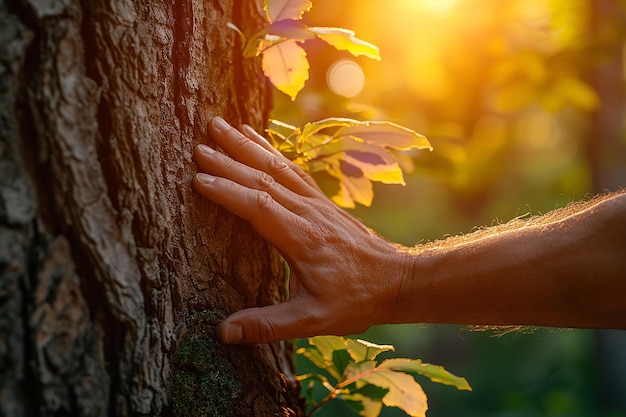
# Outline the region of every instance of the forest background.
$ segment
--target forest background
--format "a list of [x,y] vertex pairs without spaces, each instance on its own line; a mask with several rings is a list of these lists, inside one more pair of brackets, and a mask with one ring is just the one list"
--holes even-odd
[[[311,66],[310,79],[295,101],[277,91],[272,117],[297,126],[328,117],[349,117],[362,120],[390,120],[427,135],[434,148],[432,153],[421,151],[411,155],[414,172],[405,176],[407,186],[376,185],[372,207],[357,207],[352,213],[389,240],[408,245],[470,231],[476,227],[531,214],[540,214],[596,193],[614,190],[626,185],[626,149],[625,108],[626,2],[619,0],[386,0],[315,0],[312,10],[303,19],[312,26],[335,26],[353,29],[358,37],[380,46],[382,62],[352,57],[312,40],[305,44]],[[362,336],[369,341],[396,345],[396,356],[417,358],[442,365],[455,374],[465,376],[475,390],[467,393],[425,382],[423,386],[429,398],[429,416],[617,416],[626,413],[626,334],[616,331],[538,329],[506,332],[477,332],[455,326],[378,326]],[[338,402],[318,411],[319,416],[347,415],[348,411]],[[381,416],[403,416],[400,410],[387,408]],[[297,358],[300,374],[308,369],[307,359]]]

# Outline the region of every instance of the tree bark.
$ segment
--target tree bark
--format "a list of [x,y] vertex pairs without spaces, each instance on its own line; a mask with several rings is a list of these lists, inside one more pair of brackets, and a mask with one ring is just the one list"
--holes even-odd
[[301,415],[289,344],[227,347],[217,341],[215,326],[226,315],[243,307],[275,303],[286,297],[284,269],[278,254],[242,221],[196,195],[189,184],[196,170],[190,156],[196,143],[211,143],[205,126],[217,114],[237,125],[244,122],[261,129],[270,110],[270,90],[261,74],[259,60],[243,60],[237,35],[225,26],[229,21],[251,33],[263,24],[261,2],[226,0],[18,0],[0,0],[0,270],[0,416],[137,416],[141,415],[280,416]]

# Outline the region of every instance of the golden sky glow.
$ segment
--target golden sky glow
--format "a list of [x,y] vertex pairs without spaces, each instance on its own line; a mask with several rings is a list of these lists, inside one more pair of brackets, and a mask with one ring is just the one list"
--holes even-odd
[[[296,125],[329,117],[351,117],[361,120],[388,120],[409,127],[431,138],[434,150],[426,162],[458,192],[470,194],[493,186],[508,175],[517,182],[527,176],[538,183],[545,182],[567,169],[578,170],[571,178],[583,178],[584,170],[575,167],[584,157],[581,142],[586,132],[580,128],[584,116],[598,107],[599,99],[588,81],[588,69],[603,58],[590,52],[593,46],[590,39],[590,0],[385,0],[314,0],[312,10],[305,15],[308,25],[347,28],[354,31],[357,37],[379,46],[382,62],[331,50],[321,43],[308,45],[307,53],[311,66],[311,77],[295,104],[277,101],[277,115]],[[620,31],[607,25],[604,41]],[[584,191],[584,183],[579,187],[569,180],[572,193]]]

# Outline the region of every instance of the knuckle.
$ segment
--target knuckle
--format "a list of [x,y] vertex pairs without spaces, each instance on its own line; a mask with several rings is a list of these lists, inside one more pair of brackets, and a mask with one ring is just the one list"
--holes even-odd
[[275,184],[275,181],[273,177],[267,173],[258,171],[255,175],[255,182],[257,185],[258,189],[263,190],[269,190],[273,188]]
[[225,168],[229,168],[233,166],[235,164],[235,160],[233,159],[229,156],[222,154],[221,153],[220,159],[222,160],[222,164]]
[[237,189],[234,183],[230,181],[225,181],[222,185],[223,190],[222,193],[224,197],[232,196],[236,195],[237,191]]
[[257,321],[257,325],[258,339],[262,342],[260,343],[265,343],[270,342],[276,340],[278,335],[274,326],[266,317],[260,316]]
[[276,156],[272,155],[268,163],[268,171],[270,172],[279,174],[286,171],[290,169],[289,165],[280,158]]
[[273,209],[274,201],[270,194],[265,191],[259,191],[256,195],[257,205],[262,212],[268,212],[272,210]]

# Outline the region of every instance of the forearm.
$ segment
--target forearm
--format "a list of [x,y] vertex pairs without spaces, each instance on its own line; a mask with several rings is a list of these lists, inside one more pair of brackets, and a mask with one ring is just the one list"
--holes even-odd
[[566,210],[547,217],[500,227],[479,234],[450,239],[445,242],[418,248],[405,259],[411,264],[411,272],[403,279],[396,303],[389,319],[390,323],[412,322],[447,323],[482,325],[540,325],[564,327],[587,327],[626,328],[626,208],[626,195],[622,193],[602,200],[589,203],[572,211]]
[[195,149],[194,158],[199,170],[193,183],[200,194],[250,222],[253,228],[278,249],[291,268],[289,284],[290,298],[283,303],[241,310],[224,319],[219,328],[222,340],[228,343],[256,343],[326,334],[354,334],[380,323],[452,323],[481,325],[539,325],[581,327],[626,328],[626,194],[620,194],[579,207],[576,212],[554,214],[520,224],[515,223],[407,251],[383,240],[333,204],[301,169],[278,153],[269,143],[248,127],[245,136],[218,117],[209,126],[212,137],[230,157],[201,144]]

